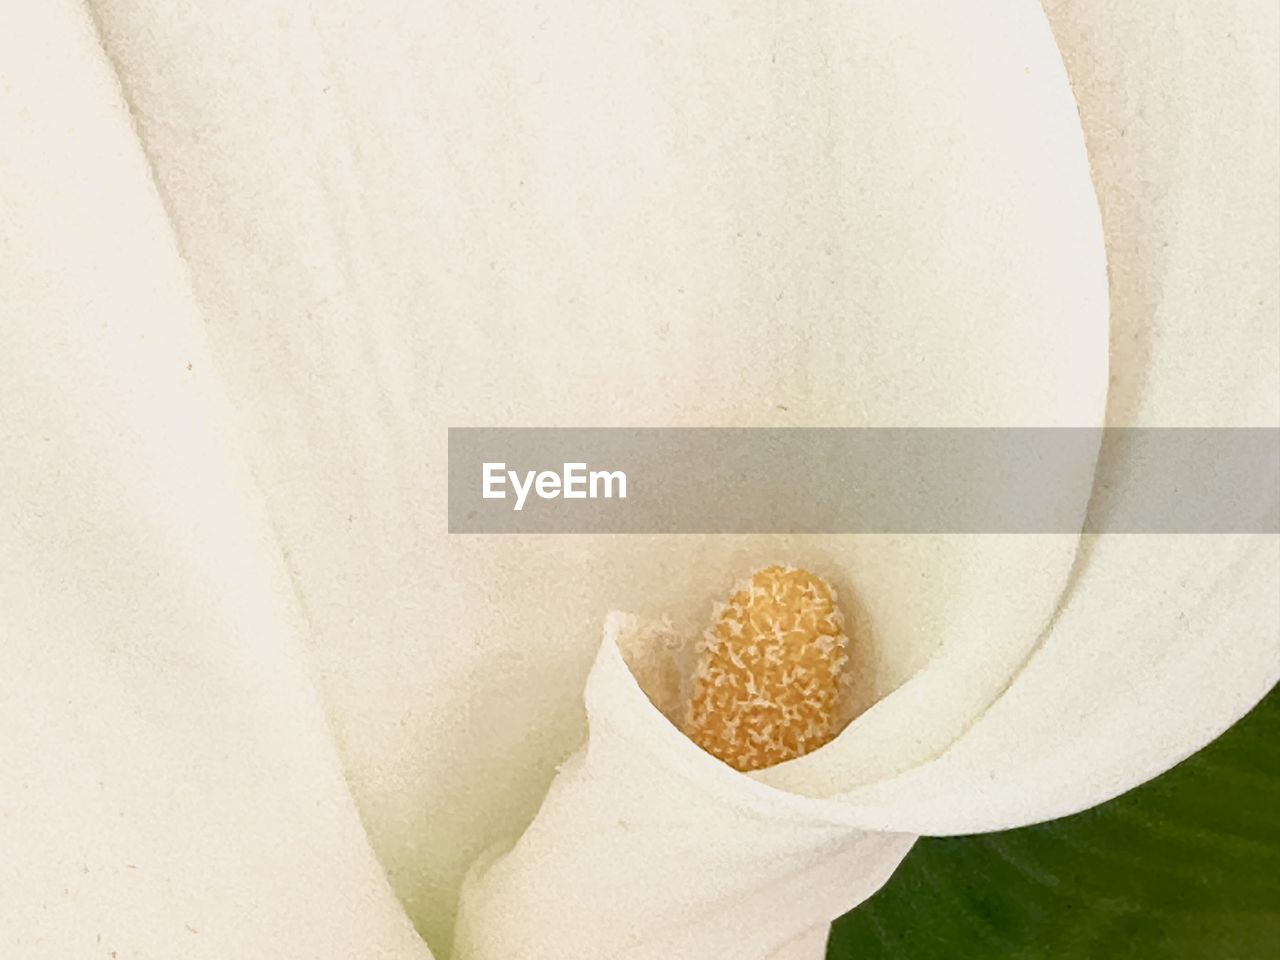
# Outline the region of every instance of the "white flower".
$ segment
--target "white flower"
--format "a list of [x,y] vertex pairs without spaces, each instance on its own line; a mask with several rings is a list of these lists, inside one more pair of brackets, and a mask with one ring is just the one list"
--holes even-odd
[[[0,43],[0,521],[0,948],[27,957],[411,958],[444,960],[818,958],[828,923],[885,881],[916,836],[1002,829],[1082,810],[1147,780],[1220,733],[1264,694],[1280,674],[1280,545],[1274,535],[1116,536],[466,538],[445,533],[444,430],[449,425],[1280,425],[1277,265],[1277,12],[1270,3],[1062,2],[875,0],[857,4],[475,3],[98,0],[51,0],[6,12]],[[702,615],[735,576],[783,555],[837,572],[856,592],[876,633],[875,706],[820,751],[748,777],[701,753],[649,704],[618,652],[639,617]],[[1124,477],[1124,456],[1098,464],[1098,481]],[[1078,476],[1082,515],[1095,476]]]

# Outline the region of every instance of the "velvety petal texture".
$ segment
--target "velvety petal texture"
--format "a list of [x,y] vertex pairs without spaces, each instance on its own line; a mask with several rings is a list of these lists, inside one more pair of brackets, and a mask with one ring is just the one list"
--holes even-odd
[[246,466],[185,274],[114,77],[80,4],[52,2],[6,11],[0,35],[0,192],[0,346],[0,768],[0,954],[31,960],[65,960],[69,957],[163,957],[182,960],[368,957],[380,960],[430,960],[368,845],[298,645],[301,622],[260,497]]
[[[1049,7],[1074,80],[1106,223],[1113,298],[1109,426],[1280,426],[1280,87],[1275,82],[1280,53],[1280,11],[1270,4],[1105,4],[1064,2]],[[1280,537],[1260,535],[1086,537],[1063,601],[1034,655],[1003,697],[938,761],[850,795],[872,826],[930,833],[962,833],[1011,827],[1076,812],[1150,779],[1212,739],[1260,700],[1280,676]],[[1112,505],[1103,490],[1121,487],[1137,453],[1122,447],[1100,462],[1092,519],[1102,525]],[[808,770],[779,768],[769,781],[808,793],[842,793],[848,782],[832,776],[815,760]],[[1260,520],[1276,509],[1271,498],[1256,505]]]
[[[86,952],[89,937],[174,957],[429,957],[410,919],[440,956],[464,960],[817,960],[829,920],[876,891],[919,834],[998,829],[1071,812],[1132,787],[1208,741],[1256,701],[1280,673],[1280,547],[1275,536],[458,537],[446,534],[446,427],[475,425],[1222,426],[1279,424],[1277,13],[1268,3],[1065,0],[1026,2],[569,3],[233,0],[217,5],[95,0],[26,10],[0,36],[3,201],[0,544],[7,637],[0,665],[22,696],[0,700],[0,758],[21,776],[0,784],[0,817],[33,829],[4,831],[0,864],[42,865],[0,908],[0,934],[36,958]],[[662,714],[646,675],[648,623],[696,633],[730,584],[753,568],[784,560],[829,576],[864,631],[852,653],[867,711],[821,751],[759,774],[741,775],[693,746]],[[1091,464],[1062,482],[1084,519],[1107,511]],[[1101,489],[1131,468],[1123,449],[1096,464]]]
[[[394,885],[433,944],[447,951],[460,884],[476,857],[519,836],[586,728],[581,693],[610,608],[697,627],[729,584],[755,566],[783,558],[820,568],[875,628],[858,653],[868,701],[882,698],[936,660],[936,686],[957,692],[952,709],[896,752],[881,750],[875,725],[902,721],[882,710],[841,746],[847,767],[868,783],[936,755],[999,693],[1051,616],[1076,554],[1077,537],[471,538],[445,534],[445,427],[470,424],[723,425],[1095,425],[1102,422],[1107,370],[1105,272],[1101,228],[1075,109],[1052,37],[1040,12],[1024,3],[719,6],[558,4],[524,12],[504,4],[234,3],[216,10],[138,0],[104,0],[93,5],[182,248],[218,363],[307,620],[308,643],[363,818]],[[1084,514],[1092,473],[1064,479]]]
[[532,826],[498,862],[478,861],[465,894],[455,955],[460,960],[513,956],[529,958],[664,958],[692,960],[721,956],[769,957],[813,937],[812,928],[842,913],[877,890],[909,850],[913,835],[852,831],[840,818],[841,804],[803,799],[757,784],[702,751],[666,720],[639,688],[618,647],[627,631],[639,629],[632,618],[613,616],[585,692],[591,724],[588,746],[561,769]]

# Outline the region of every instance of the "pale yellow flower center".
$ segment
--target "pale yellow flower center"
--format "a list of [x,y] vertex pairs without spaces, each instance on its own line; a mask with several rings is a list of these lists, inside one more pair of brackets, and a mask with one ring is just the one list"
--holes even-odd
[[686,733],[696,744],[740,771],[757,770],[804,755],[830,741],[839,731],[848,643],[834,589],[822,578],[802,569],[774,565],[760,570],[736,589],[700,642]]

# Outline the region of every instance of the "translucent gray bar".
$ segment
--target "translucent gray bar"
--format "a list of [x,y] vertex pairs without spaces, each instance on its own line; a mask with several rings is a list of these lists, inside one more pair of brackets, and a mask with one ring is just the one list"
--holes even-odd
[[[449,531],[455,533],[1077,533],[1087,501],[1086,532],[1139,533],[1280,533],[1280,430],[1199,428],[1090,429],[708,428],[453,428],[449,430]],[[625,473],[625,498],[615,473]]]

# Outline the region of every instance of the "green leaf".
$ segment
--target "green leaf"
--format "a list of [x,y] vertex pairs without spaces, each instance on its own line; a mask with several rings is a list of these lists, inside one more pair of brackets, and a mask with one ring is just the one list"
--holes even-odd
[[828,960],[1006,960],[1099,960],[1267,960],[1280,956],[1280,693],[1274,691],[1254,711],[1207,748],[1156,780],[1100,807],[1062,820],[997,834],[921,840],[889,884],[876,897],[834,924]]

